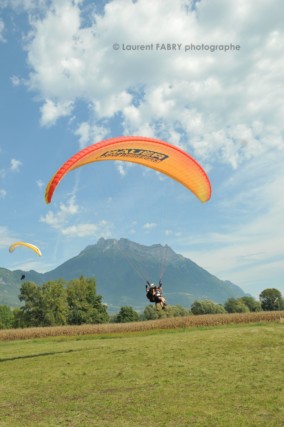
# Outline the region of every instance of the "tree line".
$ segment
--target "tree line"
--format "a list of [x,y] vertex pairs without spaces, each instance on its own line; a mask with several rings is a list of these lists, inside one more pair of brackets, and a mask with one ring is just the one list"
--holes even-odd
[[109,317],[106,305],[102,303],[102,296],[96,294],[96,282],[94,278],[86,278],[82,276],[80,278],[72,280],[68,282],[64,280],[48,281],[41,286],[29,281],[24,283],[20,289],[19,300],[24,304],[19,308],[11,309],[5,306],[0,306],[0,328],[3,328],[4,324],[9,327],[19,328],[28,327],[59,326],[68,324],[73,325],[77,325],[89,323],[105,323],[109,321]]
[[142,313],[138,313],[131,307],[127,306],[121,307],[117,314],[110,315],[107,310],[107,305],[103,304],[102,297],[96,293],[96,279],[82,277],[68,281],[63,280],[49,281],[40,286],[32,282],[24,282],[20,289],[19,299],[22,303],[21,308],[11,308],[5,305],[0,305],[0,329],[32,327],[91,324],[115,322],[120,323],[157,319],[167,317],[178,317],[192,315],[231,313],[284,310],[284,301],[280,291],[274,288],[266,289],[259,294],[259,301],[249,296],[238,298],[230,298],[222,305],[209,300],[195,300],[189,309],[179,306],[168,306],[166,311],[157,309],[152,305],[147,305]]

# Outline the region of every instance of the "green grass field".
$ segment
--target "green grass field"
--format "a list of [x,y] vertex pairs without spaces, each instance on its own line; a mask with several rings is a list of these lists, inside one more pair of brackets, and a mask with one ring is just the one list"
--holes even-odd
[[191,328],[110,334],[43,338],[39,339],[7,341],[0,342],[0,373],[1,379],[0,426],[64,426],[149,427],[162,426],[173,427],[202,426],[207,427],[284,426],[284,323],[270,323]]

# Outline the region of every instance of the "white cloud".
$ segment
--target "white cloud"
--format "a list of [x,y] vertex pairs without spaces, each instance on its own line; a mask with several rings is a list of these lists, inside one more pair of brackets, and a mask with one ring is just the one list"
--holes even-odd
[[4,23],[0,18],[0,43],[3,42],[5,42],[5,39],[3,35],[5,27]]
[[183,233],[180,231],[175,231],[170,229],[166,229],[164,232],[165,236],[169,237],[170,236],[174,236],[179,238],[183,236]]
[[82,122],[77,128],[75,132],[75,136],[76,134],[79,138],[79,141],[80,149],[82,149],[88,145],[92,143],[94,143],[100,141],[105,138],[109,131],[108,129],[102,126],[94,125],[92,125],[87,122]]
[[47,99],[44,104],[41,108],[41,123],[43,126],[47,126],[52,125],[61,117],[65,117],[70,115],[72,111],[73,107],[73,103],[68,101],[66,102],[59,102],[55,103],[55,102],[49,99]]
[[70,237],[87,237],[85,236],[94,237],[99,237],[104,236],[105,238],[110,237],[111,233],[111,224],[105,220],[101,221],[97,224],[91,223],[79,224],[67,227],[62,229],[61,231],[63,235]]
[[0,188],[0,199],[4,199],[7,194],[7,191],[4,189]]
[[58,212],[56,213],[55,214],[52,210],[48,211],[46,215],[41,217],[40,220],[41,222],[45,223],[55,229],[60,229],[65,226],[65,225],[68,221],[70,216],[76,215],[79,211],[79,207],[75,202],[75,197],[71,197],[67,204],[60,203]]
[[155,228],[157,225],[156,223],[145,223],[143,226],[143,228],[147,230]]
[[8,250],[8,248],[11,244],[12,242],[16,240],[14,235],[10,232],[8,228],[3,226],[0,226],[0,247],[5,248]]
[[23,9],[29,11],[33,10],[34,9],[44,8],[48,5],[48,0],[1,0],[1,4],[0,7],[11,7],[17,9],[15,10]]
[[18,160],[14,159],[11,159],[10,166],[11,171],[16,172],[18,172],[19,171],[21,166],[22,166],[22,162]]
[[44,186],[44,182],[43,181],[39,179],[39,180],[36,181],[36,184],[41,190]]
[[90,126],[88,122],[82,122],[78,127],[75,132],[75,135],[79,136],[79,140],[80,148],[82,149],[88,145],[90,140]]
[[67,204],[60,203],[58,212],[48,211],[46,215],[41,217],[40,220],[41,222],[45,223],[54,229],[59,230],[61,235],[68,237],[77,237],[81,238],[89,236],[90,237],[99,237],[103,236],[107,238],[111,236],[112,225],[109,221],[102,220],[97,223],[81,223],[69,225],[71,219],[80,212],[79,206],[75,203],[75,196],[72,196],[69,200]]
[[13,75],[10,79],[13,86],[19,86],[21,83],[21,79],[17,76]]
[[[246,159],[260,155],[267,151],[280,148],[283,125],[283,89],[282,80],[284,60],[280,53],[283,49],[283,32],[279,15],[282,5],[281,0],[272,0],[272,4],[259,0],[256,8],[242,0],[230,3],[223,0],[202,1],[196,4],[196,10],[190,10],[191,1],[157,0],[149,5],[148,0],[120,0],[108,2],[105,6],[104,14],[89,16],[89,27],[84,23],[84,2],[54,2],[43,18],[33,18],[28,51],[29,63],[32,69],[29,81],[30,87],[40,95],[44,101],[41,121],[43,125],[54,124],[59,117],[70,115],[77,99],[84,99],[88,104],[92,118],[109,120],[117,114],[121,114],[125,134],[131,133],[162,137],[195,153],[201,159],[207,162],[217,160],[236,168]],[[240,50],[225,52],[195,51],[185,52],[185,44],[240,44]],[[86,121],[76,129],[82,147],[89,139],[89,125]],[[123,45],[151,44],[155,47],[150,51],[127,51],[122,49]],[[167,51],[155,50],[156,43],[183,44],[180,51]],[[121,46],[119,50],[112,49],[115,42]]]
[[125,162],[117,161],[115,161],[116,168],[121,176],[125,176],[127,172],[127,170],[128,164],[125,164]]

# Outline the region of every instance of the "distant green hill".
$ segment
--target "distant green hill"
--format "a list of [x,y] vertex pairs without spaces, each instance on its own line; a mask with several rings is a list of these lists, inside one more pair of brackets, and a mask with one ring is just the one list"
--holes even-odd
[[[0,268],[0,305],[7,305],[12,307],[16,307],[21,305],[18,297],[20,292],[20,288],[23,282],[26,280],[32,281],[36,283],[42,283],[41,278],[43,275],[32,270],[28,272],[24,272],[23,270],[17,270],[11,271],[4,268]],[[21,280],[22,275],[26,275],[26,279]]]
[[109,312],[118,311],[121,306],[128,305],[133,307],[137,310],[142,310],[149,303],[145,297],[145,288],[146,280],[157,283],[161,273],[162,277],[164,293],[170,305],[175,305],[179,304],[188,308],[196,299],[209,299],[218,303],[223,303],[230,297],[238,298],[245,295],[241,288],[228,281],[223,281],[214,276],[190,260],[174,252],[170,247],[160,245],[144,246],[126,239],[107,239],[101,238],[96,244],[86,247],[79,255],[70,259],[53,270],[42,274],[34,271],[24,272],[20,270],[10,271],[0,267],[0,304],[15,306],[20,304],[18,298],[19,290],[22,283],[20,279],[22,274],[26,275],[25,280],[32,281],[38,284],[42,284],[47,281],[61,278],[68,280],[82,276],[96,278],[97,286],[97,293],[103,296],[103,302],[109,305]]

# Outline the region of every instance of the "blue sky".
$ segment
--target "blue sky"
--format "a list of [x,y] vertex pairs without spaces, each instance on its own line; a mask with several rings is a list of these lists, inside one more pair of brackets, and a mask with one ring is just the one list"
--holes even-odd
[[[284,293],[284,224],[283,213],[284,209],[283,92],[284,61],[283,56],[283,6],[280,0],[248,2],[244,0],[203,0],[193,3],[188,0],[136,0],[89,1],[84,0],[0,0],[0,210],[0,267],[48,272],[101,238],[125,238],[147,245],[158,243],[169,245],[174,251],[187,257],[220,278],[230,280],[255,297],[266,287],[275,287]],[[44,201],[45,187],[58,168],[79,149],[98,141],[120,135],[139,135],[160,138],[180,147],[196,158],[208,173],[212,186],[212,199],[204,204],[178,183],[149,169],[129,164],[105,162],[87,166],[71,173],[60,183],[49,206]],[[20,249],[10,254],[7,247],[17,239],[36,244],[44,256],[38,257],[29,250]]]

